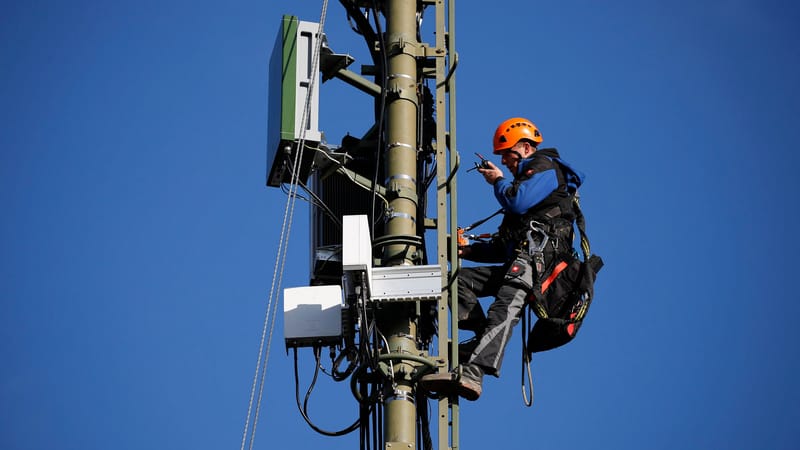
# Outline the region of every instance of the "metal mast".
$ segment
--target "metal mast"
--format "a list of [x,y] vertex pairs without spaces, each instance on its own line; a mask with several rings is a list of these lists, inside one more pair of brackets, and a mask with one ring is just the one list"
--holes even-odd
[[[455,297],[454,287],[447,260],[458,261],[455,248],[448,249],[447,234],[456,235],[455,200],[451,197],[448,208],[447,195],[454,195],[454,178],[448,178],[448,174],[455,169],[457,158],[448,158],[446,142],[453,148],[455,137],[446,130],[455,131],[455,104],[452,98],[448,101],[446,89],[455,85],[451,72],[447,71],[445,56],[451,56],[450,70],[454,69],[453,36],[445,33],[445,9],[443,0],[431,2],[436,8],[436,42],[433,50],[417,41],[420,7],[417,0],[387,0],[382,4],[387,26],[383,49],[386,63],[386,187],[390,197],[389,219],[385,227],[383,261],[385,265],[408,265],[418,263],[420,251],[424,251],[417,242],[419,223],[425,217],[418,217],[418,196],[426,194],[417,192],[417,166],[419,101],[423,71],[417,64],[418,58],[424,56],[435,58],[437,127],[436,138],[437,182],[437,227],[438,261],[442,268],[443,292],[437,308],[439,329],[440,370],[449,370],[448,354],[457,355],[456,340],[445,337],[457,335],[456,323],[448,330],[448,300]],[[386,384],[385,417],[385,449],[400,448],[417,448],[416,433],[415,379],[409,376],[416,370],[409,359],[393,366],[393,379]],[[416,319],[419,315],[406,303],[388,307],[379,326],[386,331],[391,354],[418,355]],[[438,410],[438,449],[457,448],[458,404],[442,398]],[[453,28],[453,0],[449,4],[449,26]]]
[[[417,119],[418,105],[417,40],[417,0],[386,0],[383,5],[387,28],[382,49],[386,63],[386,177],[385,184],[390,199],[388,219],[385,227],[383,261],[386,266],[414,264],[421,249],[417,243],[417,211],[418,195],[416,187],[417,161]],[[415,367],[404,360],[393,365],[392,380],[387,380],[385,387],[385,449],[417,449],[415,387],[411,376]],[[378,324],[387,337],[390,353],[418,355],[417,340],[417,329],[410,303],[398,303],[388,307]]]

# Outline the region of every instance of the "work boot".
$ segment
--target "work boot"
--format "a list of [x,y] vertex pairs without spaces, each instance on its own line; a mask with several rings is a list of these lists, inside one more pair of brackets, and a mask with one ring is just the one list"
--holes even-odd
[[465,363],[456,368],[460,368],[459,395],[460,396],[470,401],[478,400],[482,392],[482,380],[484,373],[483,369],[479,365]]
[[452,395],[458,395],[470,401],[478,400],[482,392],[482,380],[484,372],[482,368],[474,364],[467,363],[460,365],[448,373],[439,373],[427,375],[421,378],[420,383],[423,388],[431,392],[449,396]]

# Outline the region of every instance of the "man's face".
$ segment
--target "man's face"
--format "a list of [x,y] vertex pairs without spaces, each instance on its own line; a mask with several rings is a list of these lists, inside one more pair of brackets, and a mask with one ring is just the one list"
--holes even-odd
[[510,171],[512,175],[517,173],[519,161],[523,158],[527,158],[532,152],[532,147],[525,142],[519,142],[503,153],[501,157],[501,164],[505,166]]

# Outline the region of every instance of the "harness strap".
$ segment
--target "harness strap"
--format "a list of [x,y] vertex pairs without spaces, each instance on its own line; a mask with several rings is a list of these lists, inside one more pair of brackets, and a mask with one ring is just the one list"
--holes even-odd
[[588,262],[589,258],[591,255],[590,244],[585,229],[585,218],[580,207],[579,194],[577,190],[573,197],[573,209],[576,217],[575,222],[579,231],[581,243],[581,248],[584,255],[584,262]]
[[550,285],[557,277],[568,265],[564,260],[555,267],[552,273],[548,277],[542,284],[541,288],[541,292],[544,293],[548,289]]

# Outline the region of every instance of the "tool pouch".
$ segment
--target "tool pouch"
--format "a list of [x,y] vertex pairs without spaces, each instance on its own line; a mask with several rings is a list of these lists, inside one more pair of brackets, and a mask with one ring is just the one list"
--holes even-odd
[[561,264],[555,265],[554,272],[544,279],[537,282],[529,299],[531,307],[538,318],[529,332],[526,350],[529,354],[549,350],[566,344],[574,338],[583,322],[593,298],[595,277],[604,264],[598,255],[591,255],[586,262],[575,256]]

